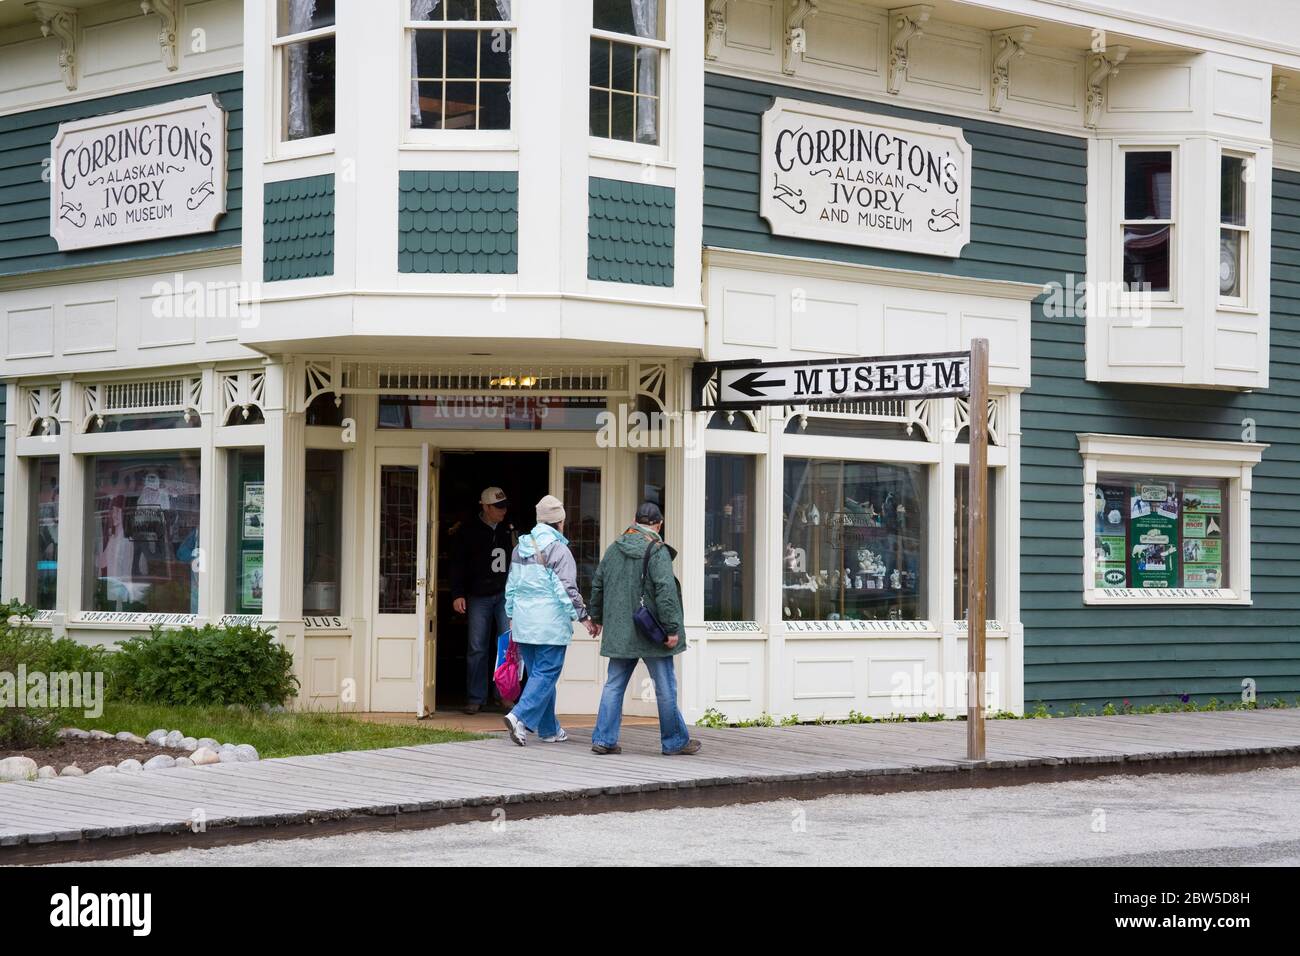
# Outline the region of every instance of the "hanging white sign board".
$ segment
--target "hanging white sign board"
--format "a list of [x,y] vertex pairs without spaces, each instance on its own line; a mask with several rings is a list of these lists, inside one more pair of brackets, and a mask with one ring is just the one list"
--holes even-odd
[[215,231],[218,219],[226,210],[226,114],[214,96],[210,94],[129,111],[109,114],[61,124],[51,144],[51,234],[61,251]]
[[956,257],[970,240],[970,197],[971,149],[961,129],[777,98],[762,119],[760,213],[775,235]]

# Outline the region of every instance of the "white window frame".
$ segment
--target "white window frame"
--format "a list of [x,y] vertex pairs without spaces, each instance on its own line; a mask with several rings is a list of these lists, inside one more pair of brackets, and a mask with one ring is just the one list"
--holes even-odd
[[[334,148],[338,117],[338,88],[337,59],[338,54],[337,23],[324,27],[279,37],[279,7],[277,3],[267,4],[271,42],[271,82],[267,84],[272,97],[268,117],[272,125],[268,142],[271,146],[271,159],[294,158],[331,152]],[[335,132],[290,140],[287,134],[287,90],[285,84],[286,51],[290,45],[330,36],[335,37],[336,49],[335,96]]]
[[[1158,303],[1177,303],[1179,299],[1179,207],[1181,199],[1182,173],[1180,165],[1181,150],[1178,143],[1125,142],[1118,145],[1115,154],[1114,182],[1118,185],[1112,192],[1114,223],[1112,233],[1115,249],[1112,260],[1112,273],[1124,297],[1139,298]],[[1170,188],[1170,218],[1155,220],[1132,220],[1125,218],[1126,172],[1126,155],[1134,152],[1166,152],[1170,154],[1171,183]],[[1148,293],[1128,291],[1124,286],[1124,230],[1129,226],[1168,225],[1170,230],[1169,249],[1169,287],[1168,291],[1152,290]]]
[[1239,225],[1222,222],[1222,208],[1215,218],[1216,226],[1213,242],[1215,248],[1220,248],[1222,231],[1231,231],[1240,235],[1240,254],[1238,264],[1239,296],[1226,296],[1216,290],[1218,306],[1245,310],[1249,310],[1252,294],[1252,284],[1250,280],[1250,271],[1253,266],[1253,237],[1255,218],[1256,189],[1253,175],[1256,161],[1255,155],[1248,151],[1230,148],[1221,148],[1218,179],[1220,198],[1222,189],[1222,158],[1240,159],[1243,163],[1245,224]]
[[[1083,462],[1082,581],[1084,605],[1251,605],[1251,575],[1250,505],[1253,467],[1259,463],[1268,444],[1082,433],[1077,436]],[[1150,588],[1096,588],[1094,567],[1095,499],[1098,474],[1149,474],[1156,477],[1226,480],[1229,516],[1226,538],[1229,546],[1228,587],[1215,589],[1187,588],[1156,589]]]
[[[649,38],[599,29],[592,27],[588,41],[588,50],[592,40],[601,40],[659,50],[659,60],[656,122],[658,138],[656,145],[614,139],[609,136],[592,136],[589,114],[587,127],[592,155],[639,162],[664,160],[670,155],[668,130],[669,100],[672,89],[670,75],[672,43],[668,38],[673,37],[676,20],[676,5],[670,0],[662,0],[663,39]],[[586,101],[583,105],[589,112],[591,87],[590,76],[584,85]]]
[[[511,0],[511,19],[494,21],[424,20],[411,20],[409,0],[399,0],[403,6],[403,68],[401,72],[401,96],[403,118],[403,143],[421,146],[463,149],[517,149],[517,124],[513,100],[511,106],[511,125],[508,129],[434,130],[412,125],[410,105],[412,92],[411,58],[412,42],[416,30],[484,30],[507,29],[511,35],[510,43],[512,59],[517,52],[519,12],[518,5],[528,0]],[[510,79],[507,84],[513,92],[516,86],[515,64],[512,60]],[[482,82],[476,75],[475,84]],[[444,10],[447,0],[441,0]]]

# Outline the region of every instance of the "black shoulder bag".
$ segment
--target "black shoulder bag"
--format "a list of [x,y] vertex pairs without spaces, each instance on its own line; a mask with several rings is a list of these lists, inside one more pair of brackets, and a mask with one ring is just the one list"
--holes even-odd
[[657,547],[661,546],[660,542],[655,541],[648,546],[644,556],[640,584],[640,596],[639,605],[634,614],[634,622],[638,631],[646,638],[660,644],[665,644],[668,637],[666,632],[655,615],[646,604],[645,597],[646,580],[648,573],[648,568],[651,557]]

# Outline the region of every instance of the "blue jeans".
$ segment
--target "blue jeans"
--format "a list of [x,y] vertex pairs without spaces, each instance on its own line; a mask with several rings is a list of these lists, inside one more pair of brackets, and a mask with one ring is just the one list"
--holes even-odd
[[526,682],[521,696],[511,713],[529,729],[544,737],[554,736],[561,729],[555,713],[556,687],[563,667],[568,645],[528,644],[516,642],[525,668]]
[[481,705],[496,695],[493,685],[496,657],[496,638],[507,630],[508,624],[505,607],[505,592],[498,595],[467,597],[467,703]]
[[[689,730],[677,704],[677,685],[672,657],[652,657],[643,659],[654,683],[663,754],[674,754],[689,743]],[[619,739],[624,693],[639,660],[634,658],[610,658],[606,682],[602,692],[596,726],[592,736],[593,744],[609,747],[616,745]]]

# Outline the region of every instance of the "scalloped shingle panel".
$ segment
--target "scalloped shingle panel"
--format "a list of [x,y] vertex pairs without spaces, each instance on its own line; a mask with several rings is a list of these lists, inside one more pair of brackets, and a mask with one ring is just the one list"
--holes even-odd
[[334,242],[334,174],[316,176],[266,183],[264,191],[263,240],[263,280],[267,282],[333,275]]
[[590,279],[658,286],[673,286],[675,211],[675,192],[673,188],[595,177],[589,179],[589,240],[588,275]]
[[398,269],[400,273],[469,274],[513,274],[518,272],[518,173],[513,171],[405,171],[399,173]]

